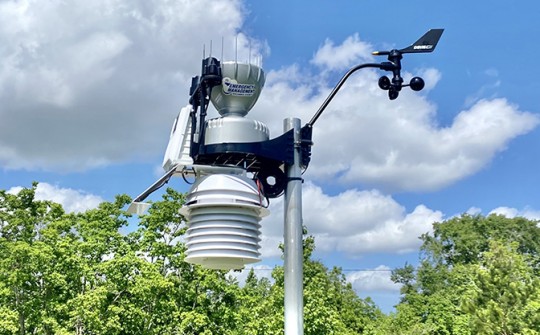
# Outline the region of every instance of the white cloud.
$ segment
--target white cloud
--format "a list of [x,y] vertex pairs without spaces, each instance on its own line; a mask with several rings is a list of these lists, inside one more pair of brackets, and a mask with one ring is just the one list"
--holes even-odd
[[482,73],[485,77],[486,82],[475,92],[466,97],[465,102],[465,106],[471,106],[475,103],[487,97],[497,97],[497,89],[501,86],[502,82],[499,76],[499,71],[494,68],[488,68]]
[[[391,197],[376,190],[362,191],[350,189],[334,195],[324,192],[322,188],[310,182],[305,182],[303,186],[302,205],[303,223],[307,228],[309,234],[314,236],[317,250],[324,253],[341,252],[346,256],[356,258],[375,253],[393,253],[400,254],[417,251],[422,242],[419,238],[423,233],[431,233],[435,222],[441,222],[447,219],[441,211],[431,209],[424,205],[420,204],[410,211]],[[262,235],[261,250],[263,258],[280,256],[281,252],[278,248],[279,243],[283,243],[283,198],[272,199],[269,209],[271,213],[269,217],[262,219]],[[500,207],[493,210],[488,214],[496,213],[511,217],[522,216],[532,220],[540,220],[540,211],[527,207],[521,210],[507,207]],[[473,207],[466,212],[472,215],[481,213],[481,209]]]
[[[432,231],[432,223],[440,221],[444,218],[441,212],[432,210],[422,205],[417,206],[412,212],[407,213],[406,209],[389,196],[382,194],[377,190],[367,191],[349,190],[333,196],[324,193],[321,188],[311,183],[305,183],[303,189],[303,223],[308,228],[308,233],[315,236],[317,250],[324,252],[340,251],[350,256],[356,257],[375,252],[403,253],[417,250],[421,243],[418,237],[422,234]],[[283,198],[272,200],[270,208],[271,215],[261,221],[262,227],[263,239],[261,243],[263,257],[277,256],[281,254],[277,246],[283,239]]]
[[368,270],[355,271],[347,274],[346,277],[353,287],[357,292],[374,291],[399,292],[401,285],[394,283],[391,279],[391,269],[383,264],[374,269]]
[[[7,169],[50,169],[72,171],[154,157],[163,153],[171,124],[179,107],[186,103],[191,76],[198,74],[203,46],[207,52],[221,58],[220,41],[224,38],[224,58],[245,61],[270,52],[267,45],[238,32],[246,15],[241,2],[222,0],[159,2],[92,1],[82,2],[24,0],[0,3],[0,59],[0,98],[2,102],[0,132],[0,163]],[[312,162],[305,178],[356,186],[381,188],[385,191],[435,190],[475,173],[485,166],[517,136],[524,134],[537,126],[540,119],[503,99],[479,100],[468,109],[458,113],[450,127],[437,126],[436,106],[424,95],[404,90],[398,100],[390,102],[376,84],[381,73],[374,70],[363,70],[351,77],[315,126]],[[268,71],[267,85],[250,117],[266,122],[276,137],[282,132],[282,119],[292,116],[308,121],[334,86],[328,74],[371,59],[371,46],[355,33],[339,44],[327,39],[316,52],[308,68],[293,64],[278,71]],[[417,72],[426,79],[426,91],[434,88],[441,75],[437,69],[421,69]],[[210,40],[216,46],[210,51]],[[413,75],[403,72],[406,79]]]
[[2,107],[0,111],[0,164],[7,169],[40,169],[74,171],[119,162],[123,163],[160,154],[165,148],[171,123],[179,107],[187,103],[190,78],[198,73],[204,43],[207,56],[210,52],[210,42],[214,41],[213,54],[221,53],[221,41],[224,37],[224,56],[233,59],[238,39],[238,60],[254,59],[268,47],[237,32],[242,24],[243,9],[240,1],[218,0],[195,1],[183,0],[171,2],[103,0],[91,1],[50,1],[22,0],[0,2],[0,99]]
[[505,216],[509,218],[520,217],[524,217],[530,220],[540,220],[540,211],[527,207],[521,210],[514,208],[502,206],[496,208],[489,212],[489,214],[496,214]]
[[[452,124],[447,127],[439,127],[436,116],[436,106],[424,95],[404,89],[398,100],[389,101],[375,83],[381,74],[370,69],[353,75],[336,96],[314,127],[313,134],[314,145],[311,166],[305,176],[330,183],[337,181],[342,185],[358,185],[378,188],[387,191],[432,191],[442,188],[477,172],[490,163],[496,154],[506,149],[511,140],[532,130],[540,123],[538,115],[522,111],[518,107],[504,99],[479,100],[468,109],[457,113]],[[268,84],[251,116],[267,123],[275,136],[282,132],[280,121],[287,117],[295,116],[307,123],[332,89],[324,75],[310,74],[295,66],[286,71],[270,72]],[[436,69],[423,69],[418,72],[427,79],[427,90],[432,89],[442,76]],[[406,72],[403,77],[412,77]],[[303,76],[303,81],[299,81],[298,76]]]
[[504,207],[498,207],[491,211],[489,214],[493,214],[502,215],[511,218],[516,217],[518,214],[518,210],[514,208]]
[[357,64],[367,62],[372,60],[371,52],[373,51],[373,47],[368,43],[361,41],[358,34],[355,34],[347,38],[341,45],[335,46],[332,40],[327,39],[323,45],[318,50],[311,61],[313,64],[317,65],[326,70],[340,70],[347,69]]
[[[96,208],[100,203],[104,201],[101,197],[81,191],[67,188],[62,188],[43,182],[38,184],[35,193],[35,200],[49,200],[61,204],[66,212],[83,212],[89,209]],[[21,191],[23,187],[12,187],[6,192],[13,194],[15,194]]]
[[469,215],[480,215],[482,211],[481,208],[475,207],[473,207],[475,206],[471,207],[465,212]]
[[283,254],[279,248],[280,243],[283,243],[283,233],[276,235],[268,232],[268,226],[264,226],[265,223],[274,224],[279,224],[281,228],[276,229],[283,231],[283,217],[277,218],[278,214],[272,214],[272,218],[263,219],[263,225],[260,245],[261,247],[260,251],[262,259],[267,258],[274,257],[278,257]]

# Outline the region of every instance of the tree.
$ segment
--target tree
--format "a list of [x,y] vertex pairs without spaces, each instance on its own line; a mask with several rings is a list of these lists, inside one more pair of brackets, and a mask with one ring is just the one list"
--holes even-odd
[[402,298],[396,312],[389,320],[385,320],[386,331],[379,334],[406,333],[410,332],[436,334],[532,334],[540,331],[537,318],[530,315],[537,315],[540,298],[538,294],[538,266],[540,258],[540,230],[538,222],[521,218],[508,218],[496,215],[491,215],[487,217],[465,215],[435,224],[433,234],[422,234],[421,260],[417,268],[408,265],[393,272],[392,278],[396,282],[402,284]]
[[22,335],[29,333],[51,333],[57,330],[62,332],[62,327],[59,323],[62,319],[61,315],[65,296],[65,274],[59,271],[57,255],[62,252],[53,248],[57,235],[61,232],[65,233],[64,212],[60,206],[48,201],[35,201],[36,182],[31,189],[22,189],[16,196],[0,190],[0,252],[3,256],[0,262],[0,312],[7,317],[2,322],[0,332],[8,334],[17,332]]
[[531,255],[530,261],[536,266],[540,259],[540,231],[537,221],[526,219],[522,217],[509,218],[499,215],[490,215],[486,217],[479,215],[471,215],[465,214],[440,223],[433,223],[433,234],[423,234],[421,238],[423,242],[421,250],[424,254],[424,259],[428,260],[433,264],[441,264],[449,266],[456,264],[469,264],[478,262],[482,253],[488,250],[490,241],[517,242],[517,252],[524,255]]
[[527,256],[517,252],[518,243],[504,244],[498,241],[491,241],[489,249],[478,264],[471,266],[470,282],[466,283],[462,301],[463,310],[471,315],[471,326],[474,334],[512,334],[540,332],[540,279],[535,275],[533,269],[526,263]]

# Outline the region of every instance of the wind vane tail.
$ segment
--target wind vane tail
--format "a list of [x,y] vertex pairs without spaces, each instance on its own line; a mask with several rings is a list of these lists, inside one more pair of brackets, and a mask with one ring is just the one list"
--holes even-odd
[[414,43],[410,46],[406,48],[399,50],[402,53],[426,53],[434,51],[437,44],[444,30],[445,29],[431,29]]

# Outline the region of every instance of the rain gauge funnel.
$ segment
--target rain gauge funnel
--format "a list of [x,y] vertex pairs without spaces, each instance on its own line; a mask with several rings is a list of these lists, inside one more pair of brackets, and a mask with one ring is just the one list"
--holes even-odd
[[221,65],[222,77],[222,84],[217,86],[213,87],[210,97],[212,103],[222,117],[208,120],[205,132],[205,144],[232,143],[239,143],[265,141],[269,139],[269,132],[267,127],[263,123],[245,117],[255,104],[260,94],[265,82],[265,78],[263,70],[258,66],[251,64],[232,62],[223,62]]

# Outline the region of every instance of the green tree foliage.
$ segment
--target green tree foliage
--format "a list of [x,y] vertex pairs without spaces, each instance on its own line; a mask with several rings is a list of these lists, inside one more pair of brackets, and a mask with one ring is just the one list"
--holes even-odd
[[433,235],[427,234],[422,235],[423,244],[421,250],[425,253],[424,257],[434,263],[448,265],[477,263],[490,246],[490,241],[497,240],[506,243],[517,242],[517,250],[520,254],[532,256],[531,260],[538,264],[540,247],[540,230],[537,222],[520,217],[510,219],[500,215],[490,215],[486,217],[479,215],[463,215],[440,223],[435,223]]
[[[65,213],[59,204],[35,199],[36,184],[14,195],[0,190],[0,295],[0,334],[141,334],[270,335],[283,333],[284,269],[278,265],[271,273],[272,278],[260,277],[252,269],[243,285],[223,271],[206,270],[186,263],[183,237],[187,228],[179,210],[184,201],[184,195],[169,189],[137,223],[122,209],[132,200],[126,196],[119,196],[112,202],[104,202],[97,208],[81,213]],[[358,297],[339,268],[328,269],[319,261],[313,259],[314,239],[310,235],[304,238],[304,316],[305,334],[460,334],[540,334],[540,229],[537,222],[520,218],[511,219],[495,215],[487,217],[464,215],[434,225],[433,233],[422,235],[421,259],[417,268],[409,264],[392,272],[392,279],[401,285],[402,298],[394,313],[384,316],[371,300]]]
[[[184,262],[185,246],[182,241],[187,227],[178,211],[184,201],[184,195],[168,188],[161,201],[154,202],[147,215],[141,217],[136,230],[126,233],[128,225],[134,226],[133,220],[123,209],[132,200],[126,196],[118,196],[114,202],[104,202],[97,208],[81,213],[65,213],[59,204],[35,199],[36,183],[32,188],[24,189],[17,194],[0,191],[0,252],[3,256],[0,260],[0,334],[191,334],[222,335],[283,334],[283,267],[276,267],[272,272],[272,280],[264,277],[258,278],[252,270],[243,286],[223,271],[206,270]],[[315,242],[309,236],[305,240],[305,334],[359,334],[382,315],[371,301],[358,298],[339,268],[330,270],[311,258]]]
[[408,265],[393,272],[392,279],[396,282],[402,284],[402,299],[395,313],[381,321],[374,334],[540,334],[540,302],[538,273],[540,261],[540,229],[537,222],[521,218],[508,218],[492,214],[488,217],[464,215],[444,222],[434,224],[433,234],[422,235],[421,259],[418,268]]
[[[362,299],[357,296],[350,283],[346,282],[346,278],[339,268],[328,269],[319,261],[311,259],[315,246],[313,236],[307,236],[304,240],[304,278],[303,282],[304,296],[304,335],[329,334],[360,334],[375,320],[383,315],[370,299]],[[257,282],[253,273],[249,275],[245,288],[251,286],[256,288],[250,292],[262,292],[258,299],[264,303],[257,306],[252,306],[257,313],[255,318],[261,318],[262,323],[252,319],[251,324],[258,325],[245,334],[282,334],[284,327],[284,270],[282,266],[276,266],[272,272],[272,277],[276,283],[270,287],[264,278]]]
[[370,299],[363,300],[358,297],[354,291],[351,284],[347,282],[345,277],[340,268],[333,267],[330,271],[319,261],[311,259],[315,246],[313,237],[307,237],[304,242],[304,297],[305,335],[326,334],[358,334],[363,332],[368,324],[380,316],[380,311]]
[[463,310],[470,314],[472,332],[476,334],[507,334],[532,333],[540,331],[540,280],[534,273],[533,269],[526,263],[528,257],[517,252],[518,244],[512,243],[505,245],[498,241],[491,241],[489,251],[484,253],[484,257],[478,264],[471,267],[470,272],[470,281],[464,285]]

